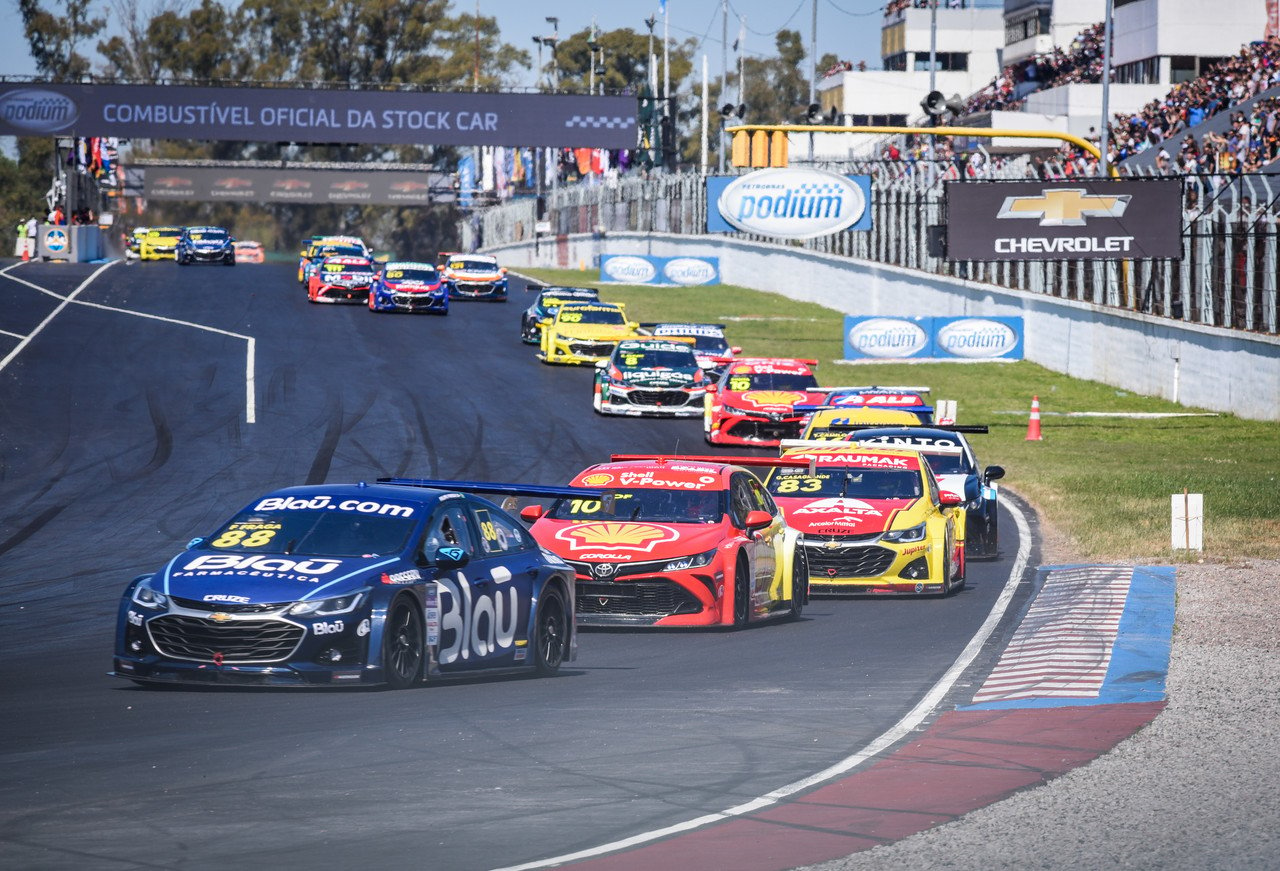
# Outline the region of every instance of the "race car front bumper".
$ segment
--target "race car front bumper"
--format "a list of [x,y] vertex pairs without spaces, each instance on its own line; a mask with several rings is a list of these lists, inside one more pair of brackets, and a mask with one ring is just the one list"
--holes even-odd
[[595,564],[573,563],[576,571],[575,611],[578,626],[597,627],[624,626],[687,627],[719,625],[722,621],[719,598],[723,595],[724,575],[715,565],[680,571],[659,573],[653,563],[638,565],[620,564],[609,577],[601,577]]
[[448,313],[449,301],[447,295],[439,295],[423,293],[390,292],[392,293],[375,293],[374,307],[386,311],[399,311],[417,313]]
[[702,417],[705,390],[661,389],[632,389],[623,391],[616,388],[604,387],[600,409],[603,414],[626,416],[680,417]]
[[810,595],[837,596],[881,594],[937,594],[943,591],[944,561],[943,547],[932,547],[928,541],[897,545],[880,541],[878,535],[864,536],[823,536],[807,535],[800,539],[798,546],[803,547],[809,572]]
[[370,290],[370,285],[354,286],[326,285],[319,285],[315,297],[315,302],[344,303],[361,303],[366,301]]
[[797,438],[802,430],[802,416],[784,416],[762,417],[741,415],[729,413],[713,417],[711,429],[708,434],[708,440],[716,444],[750,445],[761,446],[777,446],[781,440]]
[[482,299],[496,301],[507,301],[507,284],[503,282],[464,282],[454,281],[449,284],[449,295],[456,299]]

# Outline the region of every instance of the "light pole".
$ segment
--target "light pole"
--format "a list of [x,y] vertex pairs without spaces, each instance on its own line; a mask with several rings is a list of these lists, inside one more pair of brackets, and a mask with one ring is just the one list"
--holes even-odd
[[532,40],[538,47],[538,76],[534,87],[542,88],[543,83],[543,78],[544,74],[542,52],[543,41],[542,37],[537,36],[533,36]]
[[558,91],[560,83],[558,69],[558,60],[555,52],[556,46],[559,42],[558,35],[558,17],[548,16],[544,19],[553,26],[553,35],[550,37],[544,37],[544,42],[547,42],[551,50],[551,54],[553,70],[554,89]]

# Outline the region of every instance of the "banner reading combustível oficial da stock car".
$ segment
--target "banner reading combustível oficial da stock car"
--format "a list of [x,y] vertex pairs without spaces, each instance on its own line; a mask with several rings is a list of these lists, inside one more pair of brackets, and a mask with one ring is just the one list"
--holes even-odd
[[1181,258],[1181,182],[1174,180],[1137,180],[1075,179],[1058,182],[948,181],[945,188],[947,219],[947,259],[954,261]]
[[62,134],[132,138],[345,143],[534,146],[633,148],[637,139],[636,97],[590,95],[458,92],[454,93],[329,89],[37,83],[0,83],[0,135],[24,136]]

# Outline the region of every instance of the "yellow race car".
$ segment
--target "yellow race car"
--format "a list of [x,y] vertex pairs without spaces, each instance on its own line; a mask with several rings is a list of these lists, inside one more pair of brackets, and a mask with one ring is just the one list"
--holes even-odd
[[965,584],[965,512],[960,495],[942,491],[929,465],[917,451],[856,443],[840,444],[820,441],[799,444],[783,442],[783,459],[809,459],[809,468],[782,467],[770,470],[764,485],[783,511],[788,526],[799,531],[812,595],[902,594],[932,594],[944,597]]
[[921,422],[917,414],[906,410],[883,408],[825,408],[813,412],[802,432],[801,438],[808,440],[846,441],[850,439],[854,430],[864,427],[900,426],[918,426]]
[[543,325],[540,349],[538,358],[548,364],[594,364],[609,357],[618,341],[641,335],[638,324],[627,320],[623,304],[603,302],[566,302]]
[[176,248],[183,231],[183,227],[165,226],[148,228],[140,238],[138,251],[140,260],[176,260]]

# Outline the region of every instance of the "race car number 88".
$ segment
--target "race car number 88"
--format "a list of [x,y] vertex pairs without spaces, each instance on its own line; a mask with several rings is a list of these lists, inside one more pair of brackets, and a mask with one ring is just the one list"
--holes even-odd
[[260,529],[250,532],[244,529],[227,529],[216,539],[212,542],[212,546],[223,548],[236,546],[251,547],[260,547],[270,542],[275,535],[275,529]]
[[564,322],[573,323],[581,322],[582,318],[581,313],[569,312],[561,315],[560,320]]

